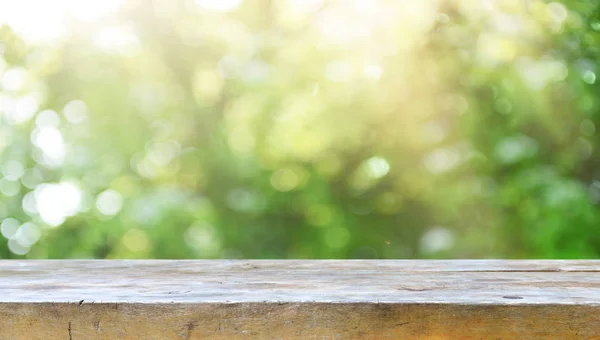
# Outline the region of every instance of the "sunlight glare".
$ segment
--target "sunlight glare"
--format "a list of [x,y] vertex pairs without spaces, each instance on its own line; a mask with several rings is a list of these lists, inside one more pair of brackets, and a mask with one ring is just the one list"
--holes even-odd
[[68,31],[67,20],[71,18],[82,21],[89,22],[100,19],[113,14],[120,9],[123,0],[106,0],[102,1],[84,0],[57,0],[53,1],[37,0],[22,0],[20,1],[12,1],[0,2],[0,26],[4,24],[8,25],[20,35],[26,42],[34,44],[52,44],[59,41],[67,35]]
[[31,139],[34,145],[35,145],[44,153],[44,161],[50,166],[58,166],[62,164],[66,155],[66,147],[62,133],[57,128],[50,126],[42,127],[35,128],[31,135]]
[[201,7],[205,9],[217,12],[226,12],[231,11],[235,9],[241,5],[242,0],[196,0],[196,3]]
[[66,218],[75,215],[80,208],[82,201],[82,192],[80,188],[71,182],[51,183],[42,184],[37,187],[34,192],[37,209],[43,221],[50,226],[56,227],[64,222]]

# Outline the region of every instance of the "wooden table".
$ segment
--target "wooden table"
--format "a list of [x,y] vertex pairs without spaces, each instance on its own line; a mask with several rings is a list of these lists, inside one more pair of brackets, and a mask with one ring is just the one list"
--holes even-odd
[[66,261],[0,261],[0,339],[365,339],[600,339],[600,261],[512,261],[490,260],[428,261],[382,260],[316,261],[285,260],[277,261],[204,261]]

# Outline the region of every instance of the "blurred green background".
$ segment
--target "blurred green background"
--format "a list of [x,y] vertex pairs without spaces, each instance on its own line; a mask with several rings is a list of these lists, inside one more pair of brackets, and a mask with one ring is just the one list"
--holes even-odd
[[600,8],[597,1],[475,0],[434,1],[320,0],[174,0],[46,1],[0,1],[0,258],[596,258],[600,256],[600,140],[595,128],[600,119],[600,95],[596,77],[600,56]]

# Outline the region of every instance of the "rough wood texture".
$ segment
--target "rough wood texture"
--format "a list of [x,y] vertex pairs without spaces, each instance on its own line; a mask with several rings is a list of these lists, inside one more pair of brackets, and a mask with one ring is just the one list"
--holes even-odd
[[493,261],[0,261],[0,339],[354,339],[547,339],[600,339],[600,261]]

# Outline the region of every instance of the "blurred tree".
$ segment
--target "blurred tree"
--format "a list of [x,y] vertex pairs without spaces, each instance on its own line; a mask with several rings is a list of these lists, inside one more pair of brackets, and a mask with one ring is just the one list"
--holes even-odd
[[281,1],[117,1],[50,4],[33,17],[30,1],[0,5],[0,69],[0,230],[6,241],[0,244],[0,256],[38,258],[427,258],[436,257],[591,258],[600,255],[600,185],[596,128],[599,117],[596,79],[599,50],[600,12],[594,2],[490,1]]

